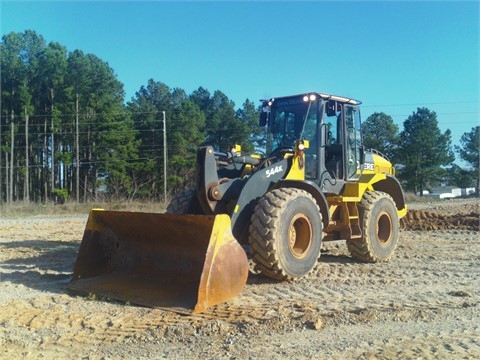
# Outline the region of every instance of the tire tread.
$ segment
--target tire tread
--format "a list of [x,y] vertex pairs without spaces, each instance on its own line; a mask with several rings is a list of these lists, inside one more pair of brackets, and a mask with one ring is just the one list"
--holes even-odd
[[[299,196],[310,198],[312,202],[316,204],[315,200],[308,192],[294,188],[279,188],[268,193],[262,197],[255,208],[249,231],[250,232],[249,241],[251,245],[252,259],[255,264],[255,270],[269,277],[281,280],[294,280],[295,278],[287,274],[279,261],[279,257],[276,240],[280,235],[275,233],[275,226],[280,220],[285,204]],[[318,258],[317,263],[311,270],[309,274],[315,271],[318,266]],[[317,205],[318,212],[321,215]]]

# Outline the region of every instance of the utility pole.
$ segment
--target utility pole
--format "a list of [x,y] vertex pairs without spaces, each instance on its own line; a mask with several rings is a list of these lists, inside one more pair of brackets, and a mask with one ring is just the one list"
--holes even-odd
[[51,158],[51,191],[52,195],[55,189],[55,148],[54,127],[54,92],[53,88],[50,89],[51,105]]
[[76,134],[75,138],[76,158],[76,202],[79,203],[79,175],[80,171],[79,156],[79,104],[78,93],[76,94],[75,111],[76,115],[75,120],[75,130]]
[[25,106],[25,173],[24,194],[24,202],[29,203],[30,198],[29,185],[29,152],[28,154],[29,148],[29,114],[27,113],[27,109]]
[[14,112],[12,108],[11,115],[11,132],[10,136],[11,140],[10,149],[10,158],[11,156],[10,163],[10,178],[9,199],[9,203],[13,203],[13,195],[14,191],[13,190],[14,186],[13,181],[13,175],[14,165],[13,167],[14,161]]
[[162,110],[163,116],[163,134],[164,160],[164,200],[166,203],[167,199],[167,152],[166,133],[166,112]]
[[[3,204],[3,187],[2,160],[2,132],[1,107],[1,100],[0,102],[0,205]],[[1,84],[0,86],[1,88]]]

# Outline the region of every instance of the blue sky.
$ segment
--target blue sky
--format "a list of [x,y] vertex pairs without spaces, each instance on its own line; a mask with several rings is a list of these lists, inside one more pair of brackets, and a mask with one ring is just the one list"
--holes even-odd
[[478,1],[425,2],[411,1],[334,2],[324,1],[178,1],[174,2],[162,1],[76,1],[7,1],[1,0],[1,35],[33,29],[48,41],[58,42],[71,51],[78,49],[98,56],[112,67],[125,88],[127,102],[151,78],[172,88],[179,87],[190,93],[202,85],[210,91],[221,90],[240,107],[247,98],[259,104],[258,99],[315,91],[330,93],[360,99],[363,103],[362,114],[364,119],[374,112],[384,112],[392,117],[402,130],[404,120],[421,106],[436,112],[441,130],[451,129],[453,143],[457,145],[461,135],[479,124],[480,104],[479,82],[480,12]]

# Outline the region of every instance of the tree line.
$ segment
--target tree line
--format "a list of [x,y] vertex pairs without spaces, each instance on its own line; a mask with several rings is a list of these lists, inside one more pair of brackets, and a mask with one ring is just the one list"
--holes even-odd
[[[2,37],[0,52],[1,60],[0,183],[1,194],[0,202],[26,201],[45,202],[53,198],[85,201],[98,199],[100,195],[128,199],[139,198],[160,199],[165,190],[163,180],[166,175],[170,194],[192,184],[196,157],[195,149],[204,142],[224,150],[229,144],[238,143],[247,151],[251,151],[259,140],[258,109],[248,98],[240,109],[235,110],[235,103],[219,90],[212,93],[201,87],[190,94],[179,88],[170,88],[164,83],[149,80],[147,85],[141,87],[132,100],[126,104],[123,86],[107,63],[93,54],[86,54],[79,50],[68,52],[64,46],[55,42],[46,43],[45,38],[29,29],[23,33],[11,33]],[[168,148],[168,174],[163,174],[164,148]],[[167,145],[163,139],[164,130],[168,135]],[[165,123],[163,113],[167,114]]]
[[[422,195],[424,190],[429,190],[439,185],[451,185],[463,188],[470,188],[475,187],[477,195],[480,184],[479,170],[480,152],[480,126],[473,127],[470,131],[463,134],[460,140],[460,145],[451,146],[451,132],[448,128],[443,134],[439,129],[436,113],[424,107],[420,107],[403,122],[403,130],[399,132],[399,128],[390,116],[382,112],[373,114],[367,118],[362,127],[364,145],[384,153],[393,163],[397,165],[398,177],[406,189]],[[454,163],[456,153],[469,166],[466,170]]]
[[[199,145],[208,144],[224,151],[230,144],[240,144],[246,153],[264,145],[263,129],[258,126],[259,107],[247,99],[237,110],[233,101],[219,89],[213,92],[201,87],[189,94],[179,88],[171,88],[165,84],[151,79],[135,93],[134,97],[126,103],[123,86],[108,63],[92,54],[86,54],[80,50],[69,51],[62,45],[56,42],[47,43],[42,36],[31,30],[20,33],[10,33],[3,36],[0,45],[1,79],[0,124],[0,203],[20,201],[44,202],[69,199],[80,202],[103,199],[162,199],[167,189],[169,196],[193,185],[196,156],[195,150]],[[441,134],[438,129],[435,114],[427,109],[419,109],[404,124],[405,129],[400,134],[396,128],[378,144],[373,141],[382,139],[380,130],[395,125],[385,114],[375,114],[368,118],[364,126],[365,144],[383,151],[404,166],[400,174],[408,188],[416,189],[426,186],[435,179],[432,175],[441,176],[442,166],[452,164],[454,158],[449,133]],[[465,137],[465,145],[457,150],[462,158],[470,164],[468,157],[478,155],[478,128],[475,141]],[[417,145],[428,140],[437,147],[421,154],[423,161],[410,159],[414,144],[424,151],[426,146]],[[417,128],[426,128],[422,139]],[[455,168],[456,174],[464,170]],[[375,126],[378,120],[383,126]],[[168,170],[164,171],[165,162]]]

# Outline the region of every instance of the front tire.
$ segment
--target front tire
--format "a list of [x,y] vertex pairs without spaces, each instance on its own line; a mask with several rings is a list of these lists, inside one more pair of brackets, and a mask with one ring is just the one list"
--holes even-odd
[[306,276],[315,269],[320,255],[323,225],[320,210],[315,200],[308,192],[293,188],[280,188],[265,194],[259,201],[255,208],[251,220],[249,241],[251,245],[252,259],[255,264],[256,270],[270,277],[282,280],[300,278]]
[[166,209],[166,213],[171,214],[187,214],[191,213],[194,204],[196,199],[195,196],[195,189],[190,189],[177,194],[172,198],[172,199]]
[[384,262],[389,260],[393,255],[398,243],[399,227],[399,220],[397,210],[394,202],[390,195],[386,193],[378,191],[374,191],[365,193],[359,205],[359,211],[360,223],[362,231],[362,239],[356,239],[348,240],[347,244],[350,254],[355,258],[364,262]]

